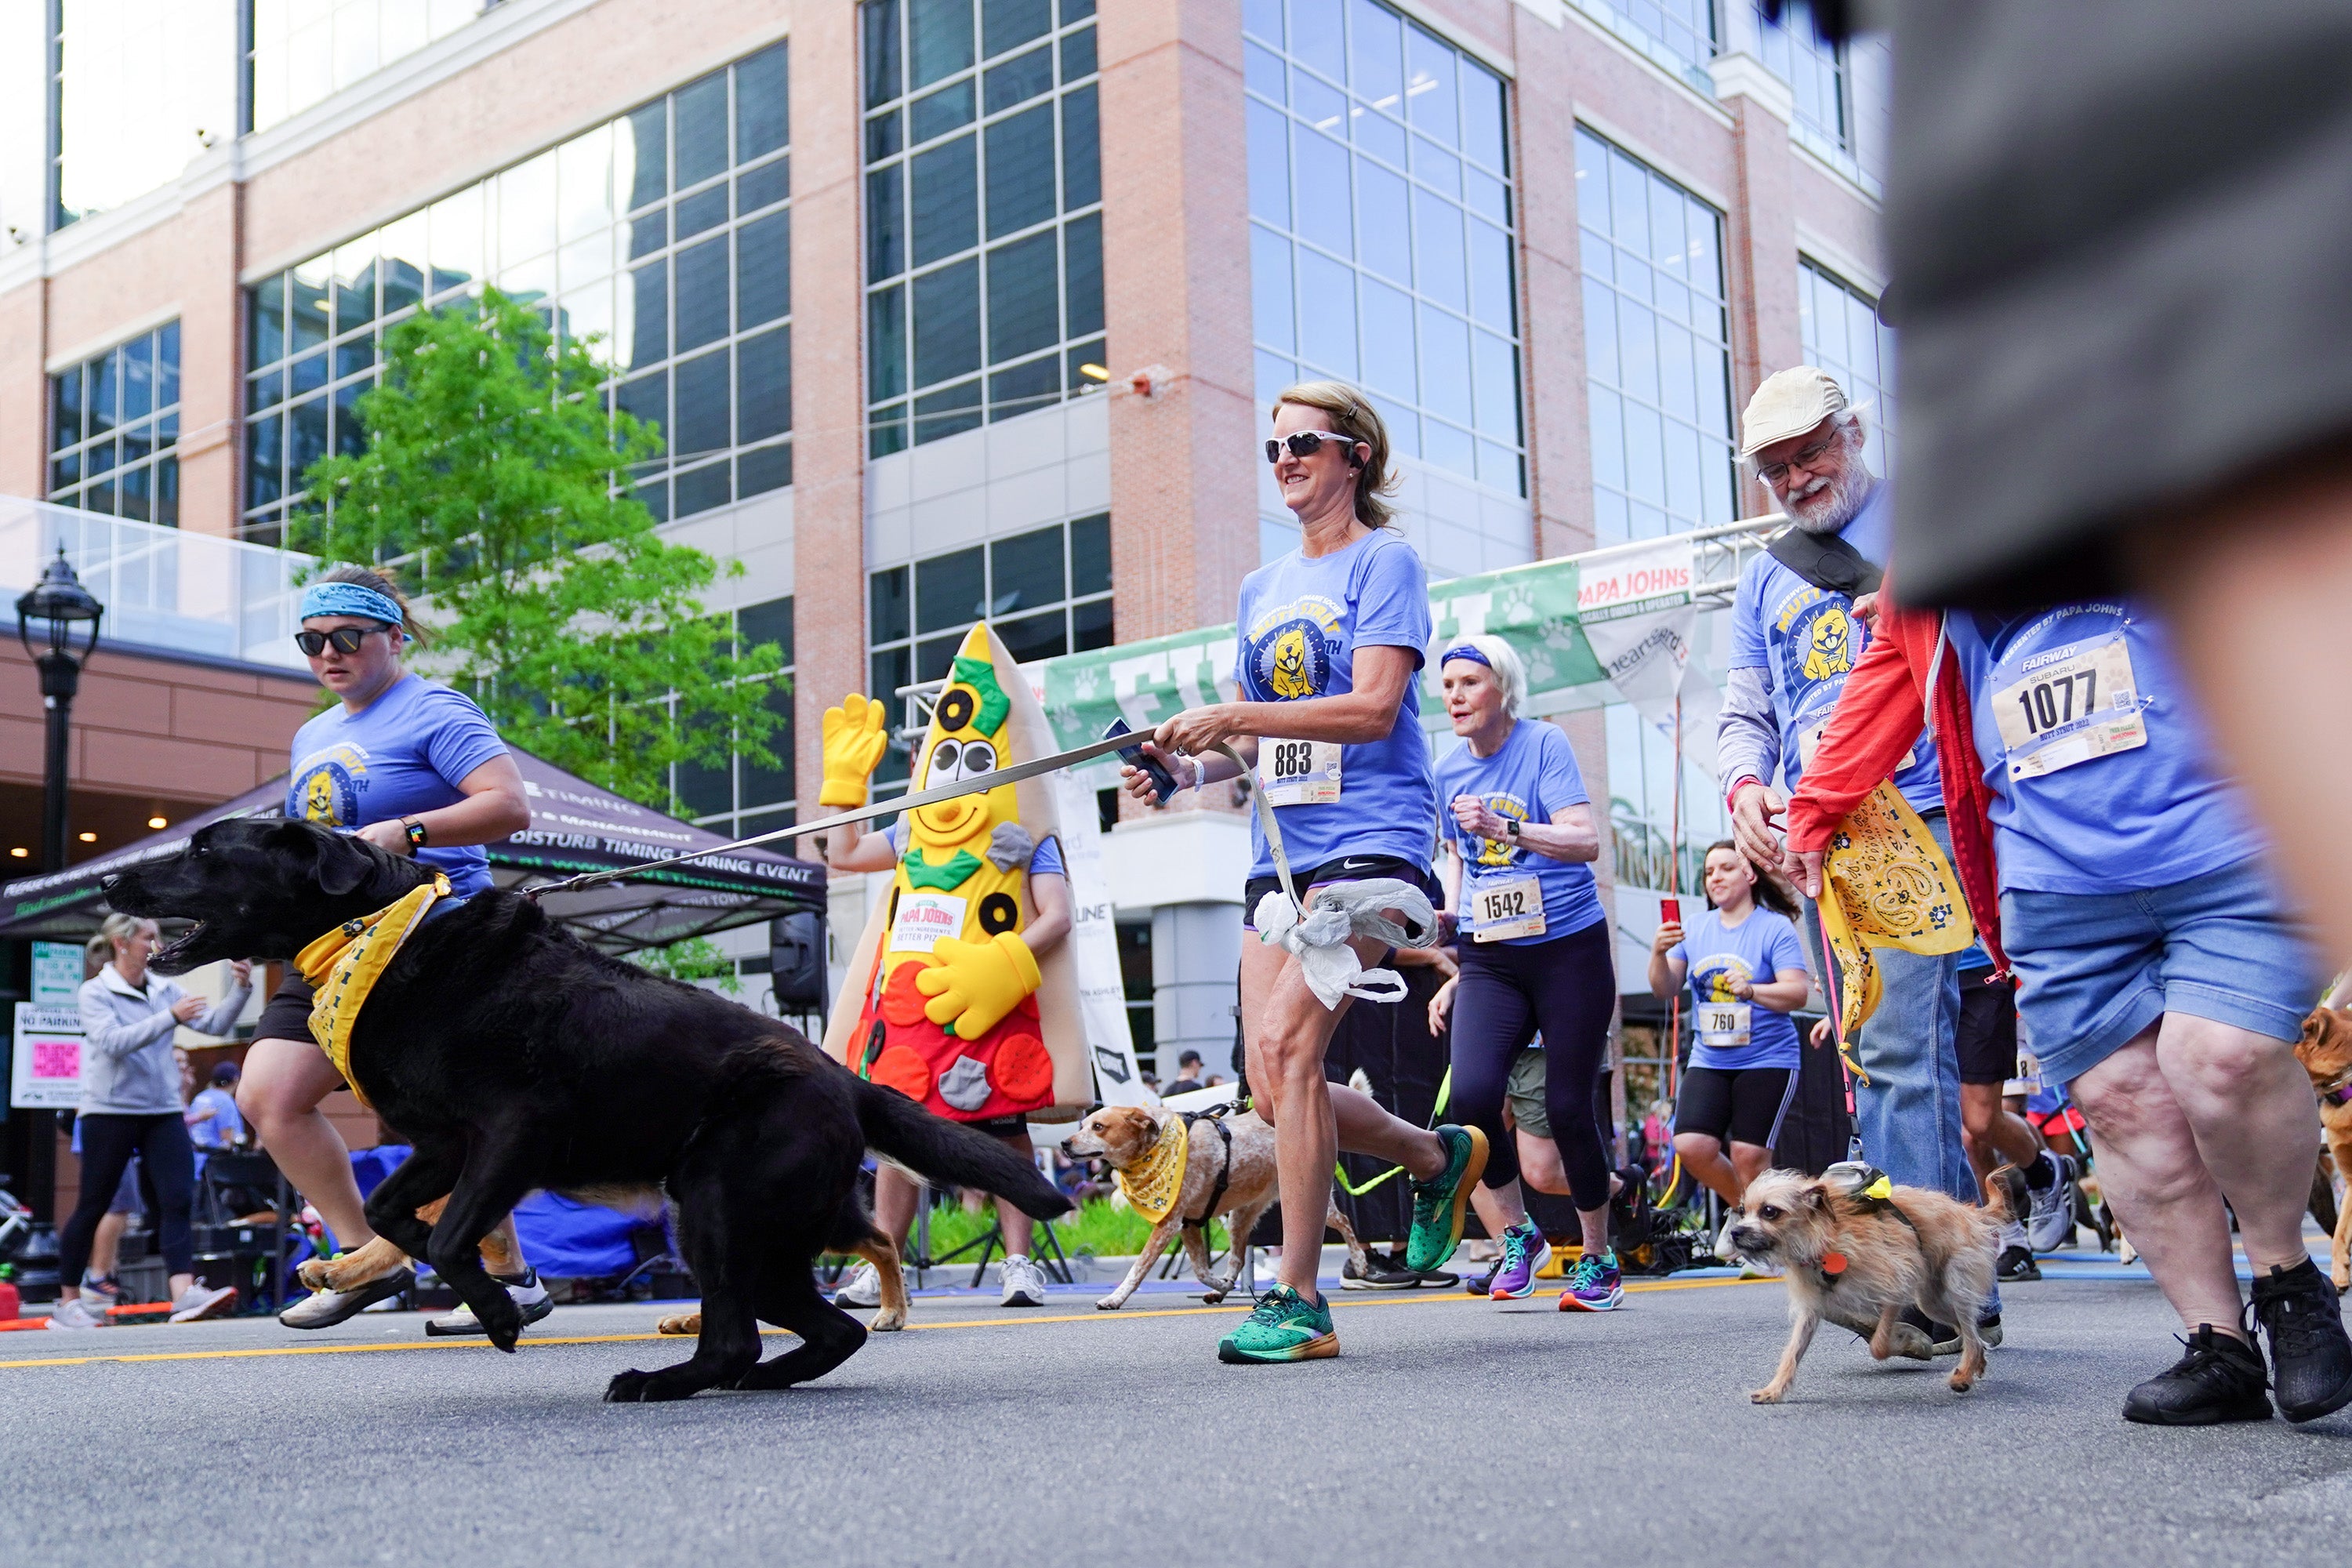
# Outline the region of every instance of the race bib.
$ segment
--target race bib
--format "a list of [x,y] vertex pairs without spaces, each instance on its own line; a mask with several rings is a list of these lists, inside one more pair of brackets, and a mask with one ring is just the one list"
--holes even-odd
[[1277,805],[1322,805],[1339,801],[1342,792],[1342,746],[1336,742],[1265,739],[1259,743],[1258,772],[1260,782],[1271,804]]
[[1996,689],[1992,700],[2012,780],[2042,776],[2105,756],[2147,745],[2147,737],[2125,634],[2121,630],[2084,645],[2070,657],[2034,668],[2012,685]]
[[940,938],[961,936],[968,900],[950,894],[926,891],[905,891],[900,894],[888,943],[889,951],[932,952]]
[[[1799,731],[1798,744],[1801,771],[1811,769],[1830,720],[1826,715],[1818,722]],[[1916,765],[1917,759],[1916,747],[1906,752],[1896,770],[1905,771]]]
[[1482,880],[1472,887],[1470,900],[1472,934],[1476,942],[1485,942],[1543,934],[1547,928],[1541,886],[1537,877],[1530,875]]
[[1753,1005],[1744,1002],[1720,1003],[1711,1002],[1697,1005],[1694,1012],[1694,1023],[1701,1043],[1718,1047],[1743,1047],[1749,1044]]

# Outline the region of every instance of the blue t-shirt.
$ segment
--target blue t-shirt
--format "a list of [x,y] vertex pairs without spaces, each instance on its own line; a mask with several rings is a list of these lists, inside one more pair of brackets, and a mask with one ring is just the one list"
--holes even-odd
[[[1066,866],[1059,849],[1058,838],[1050,836],[1035,844],[1027,869],[1029,876],[1055,875],[1066,877]],[[903,857],[908,840],[908,827],[905,816],[902,813],[888,830],[887,837],[895,852]]]
[[[2108,893],[2166,886],[2264,856],[2267,846],[2234,786],[2222,782],[2161,626],[2127,604],[2086,601],[2011,616],[1955,613],[1946,617],[1951,647],[1968,681],[1975,750],[1993,797],[1990,808],[2001,889],[2070,893]],[[2145,744],[2126,744],[2135,733],[2145,734]]]
[[[1808,754],[1818,743],[1848,677],[1868,646],[1869,631],[1852,613],[1852,598],[1813,586],[1764,551],[1745,565],[1735,592],[1728,667],[1763,668],[1780,734],[1783,787],[1794,794]],[[1840,536],[1865,558],[1883,568],[1887,559],[1891,524],[1891,486],[1882,480]],[[1944,809],[1933,742],[1924,730],[1910,753],[1911,762],[1893,775],[1898,788],[1916,811]]]
[[[306,722],[295,735],[285,815],[345,831],[453,805],[465,798],[457,784],[482,764],[508,752],[483,711],[467,696],[406,673],[357,714],[338,704]],[[448,875],[455,896],[469,897],[490,889],[486,853],[481,847],[427,847],[417,851],[415,858]]]
[[[1423,563],[1409,543],[1391,531],[1376,531],[1343,549],[1311,560],[1297,550],[1247,575],[1240,592],[1235,679],[1244,701],[1277,702],[1342,695],[1353,689],[1351,656],[1358,647],[1382,646],[1412,649],[1416,672],[1433,632]],[[1343,857],[1389,856],[1427,870],[1433,850],[1437,810],[1427,741],[1420,727],[1420,681],[1407,679],[1393,725],[1381,741],[1340,747],[1340,797],[1335,802],[1276,805],[1291,868],[1298,874]],[[1253,814],[1254,876],[1272,876],[1275,867],[1263,832]]]
[[245,1126],[232,1090],[215,1087],[209,1087],[195,1095],[190,1102],[191,1110],[209,1110],[211,1115],[188,1126],[191,1141],[198,1149],[219,1150],[231,1146],[243,1136]]
[[[1738,1002],[1729,987],[1738,979],[1761,984],[1774,981],[1781,971],[1807,969],[1802,944],[1792,923],[1784,915],[1754,905],[1745,921],[1727,928],[1718,910],[1706,908],[1685,923],[1684,940],[1666,955],[1688,963],[1688,986],[1694,1008]],[[1797,1031],[1790,1016],[1750,1003],[1748,1045],[1708,1044],[1704,1034],[1694,1047],[1691,1066],[1727,1071],[1798,1067],[1801,1059]]]
[[1526,824],[1551,824],[1566,809],[1591,800],[1567,736],[1552,723],[1517,721],[1502,746],[1490,758],[1476,758],[1465,740],[1440,760],[1433,770],[1442,831],[1453,844],[1465,868],[1461,908],[1471,909],[1471,894],[1477,884],[1533,874],[1540,885],[1546,929],[1541,934],[1503,939],[1501,945],[1527,945],[1554,940],[1587,928],[1604,918],[1590,864],[1554,859],[1507,838],[1489,840],[1463,834],[1450,804],[1462,795],[1477,795],[1499,816]]

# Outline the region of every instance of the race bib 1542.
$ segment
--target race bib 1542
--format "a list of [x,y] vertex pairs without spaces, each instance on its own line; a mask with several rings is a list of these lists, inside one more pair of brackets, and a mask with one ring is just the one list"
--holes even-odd
[[2009,776],[2013,780],[2037,777],[2148,743],[2126,637],[2121,631],[2084,645],[2065,658],[2043,663],[1992,694],[1994,712],[2008,757]]
[[1547,929],[1541,887],[1538,879],[1531,875],[1482,880],[1472,887],[1470,897],[1472,934],[1476,942],[1485,942],[1543,934]]

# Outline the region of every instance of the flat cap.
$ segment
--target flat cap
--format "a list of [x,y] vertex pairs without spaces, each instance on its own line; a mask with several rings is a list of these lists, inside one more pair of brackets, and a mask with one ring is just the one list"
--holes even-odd
[[1742,415],[1739,457],[1748,458],[1765,447],[1804,434],[1847,406],[1847,397],[1837,383],[1825,372],[1814,366],[1801,365],[1783,370],[1766,378],[1758,387]]

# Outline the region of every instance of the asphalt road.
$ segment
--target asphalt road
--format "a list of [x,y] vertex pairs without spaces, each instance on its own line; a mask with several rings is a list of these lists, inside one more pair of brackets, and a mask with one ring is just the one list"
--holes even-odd
[[1785,1407],[1750,1406],[1785,1334],[1781,1287],[1711,1279],[1639,1285],[1617,1315],[1559,1314],[1549,1293],[1507,1307],[1453,1293],[1339,1297],[1340,1359],[1290,1367],[1223,1367],[1213,1352],[1232,1314],[1166,1289],[1104,1315],[1085,1286],[1024,1314],[967,1297],[918,1299],[911,1332],[877,1337],[833,1375],[786,1394],[718,1394],[665,1406],[600,1404],[610,1373],[680,1358],[682,1342],[649,1342],[655,1307],[564,1308],[508,1357],[476,1342],[425,1342],[415,1317],[373,1313],[323,1335],[294,1336],[268,1321],[0,1336],[0,1563],[1602,1563],[2212,1564],[2341,1552],[2352,1506],[2352,1418],[2182,1432],[2129,1426],[2116,1417],[2122,1392],[2176,1354],[2162,1300],[2137,1271],[2090,1266],[2005,1293],[2008,1338],[1978,1392],[1961,1398],[1916,1363],[1873,1364],[1859,1343],[1824,1330]]

